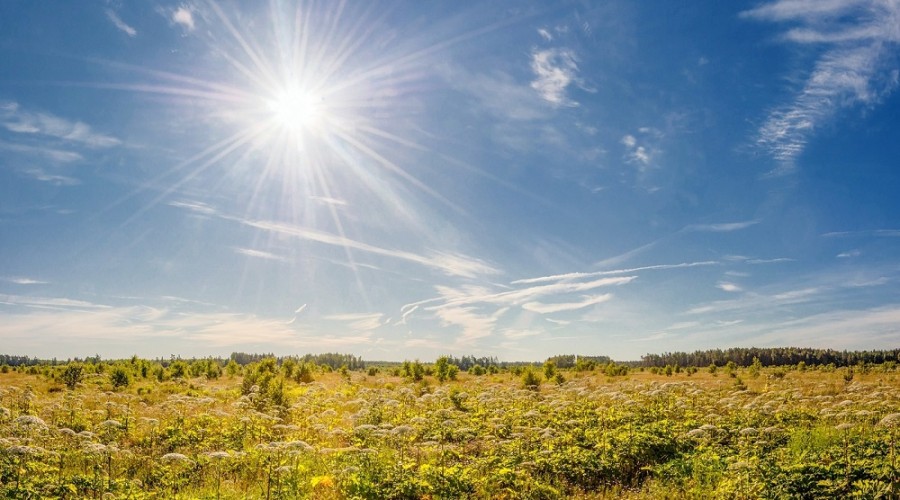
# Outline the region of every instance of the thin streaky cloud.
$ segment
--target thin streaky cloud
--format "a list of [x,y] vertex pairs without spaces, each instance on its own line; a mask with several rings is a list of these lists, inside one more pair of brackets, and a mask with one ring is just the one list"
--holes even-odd
[[542,314],[549,314],[576,310],[608,301],[614,296],[611,294],[601,294],[603,295],[585,296],[580,302],[556,303],[528,302],[522,305],[523,309]]
[[424,255],[402,250],[396,250],[379,247],[334,234],[310,228],[270,221],[242,219],[230,217],[224,217],[251,227],[329,245],[407,261],[438,270],[448,275],[472,278],[483,275],[499,274],[499,270],[480,260],[465,255],[442,252],[435,252],[430,255]]
[[3,127],[12,132],[25,135],[42,135],[80,144],[95,149],[109,148],[121,144],[121,140],[115,137],[94,131],[91,126],[83,122],[70,120],[48,113],[23,110],[17,102],[0,102],[0,119]]
[[287,259],[283,257],[270,252],[260,250],[244,248],[235,248],[234,250],[236,253],[250,257],[276,261],[287,262]]
[[859,250],[853,249],[855,250],[845,251],[847,252],[842,252],[836,255],[837,258],[852,258],[859,257],[863,253]]
[[731,292],[731,293],[744,291],[739,285],[733,283],[727,282],[718,282],[716,287],[726,292]]
[[116,12],[111,9],[106,9],[106,14],[108,18],[113,24],[115,27],[130,37],[135,37],[137,34],[137,30],[123,21]]
[[748,220],[750,221],[745,221],[726,223],[698,224],[694,224],[690,225],[685,228],[686,231],[703,232],[729,232],[741,230],[750,227],[759,223],[759,220]]
[[749,259],[743,262],[752,265],[767,264],[780,263],[795,262],[797,259],[789,258],[785,258],[781,258],[761,259]]
[[55,297],[38,297],[15,295],[0,295],[0,303],[10,305],[14,305],[30,307],[41,306],[83,309],[89,310],[110,308],[110,306],[74,299]]
[[674,264],[663,264],[623,269],[594,272],[578,272],[524,279],[513,281],[512,284],[529,284],[556,281],[572,280],[603,276],[622,274],[627,274],[649,270],[658,270],[688,268],[717,265],[722,264],[718,261],[701,261],[697,262],[693,262]]
[[624,276],[626,277],[604,278],[591,281],[578,283],[566,282],[534,286],[517,290],[495,293],[468,293],[464,290],[452,289],[445,287],[438,287],[448,299],[442,305],[425,307],[428,310],[435,310],[445,307],[484,303],[509,306],[521,304],[543,296],[583,292],[606,286],[621,286],[629,283],[638,278],[635,276]]
[[787,21],[802,17],[813,19],[827,17],[848,11],[865,2],[857,0],[818,0],[814,1],[804,0],[784,0],[770,3],[742,12],[740,17],[746,17],[764,19],[775,21]]
[[80,180],[73,177],[62,175],[49,173],[40,168],[31,168],[22,171],[22,173],[36,180],[53,184],[59,186],[72,186],[81,184]]
[[900,230],[894,229],[878,229],[876,230],[852,231],[833,232],[825,233],[821,236],[829,238],[850,237],[867,237],[871,236],[882,237],[900,237]]
[[805,83],[792,102],[774,109],[759,129],[756,143],[776,160],[778,167],[771,171],[771,176],[788,174],[796,170],[796,160],[804,151],[810,139],[821,126],[831,120],[840,109],[858,106],[870,107],[877,104],[899,84],[898,72],[890,62],[893,47],[900,39],[900,32],[896,28],[896,20],[900,15],[900,3],[874,0],[840,1],[800,0],[780,0],[741,13],[742,17],[771,22],[789,22],[799,24],[786,32],[782,39],[792,43],[825,45],[827,49],[817,61]]
[[184,200],[182,201],[173,201],[168,203],[169,206],[186,209],[193,212],[205,215],[218,215],[218,211],[214,208],[207,204],[199,201]]
[[9,278],[3,278],[3,280],[14,284],[23,285],[38,285],[49,284],[49,282],[25,277],[11,277]]
[[11,143],[0,140],[0,151],[8,151],[14,153],[36,157],[43,158],[57,164],[61,164],[79,162],[84,160],[83,156],[76,152],[46,147],[42,147]]
[[382,318],[385,316],[381,313],[348,313],[344,314],[340,314],[324,316],[323,319],[333,321],[346,323],[349,328],[355,331],[369,331],[377,329],[384,325]]

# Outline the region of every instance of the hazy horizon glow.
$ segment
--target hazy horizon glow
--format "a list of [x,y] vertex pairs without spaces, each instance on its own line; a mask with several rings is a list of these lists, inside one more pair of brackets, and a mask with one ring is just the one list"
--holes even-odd
[[502,2],[489,5],[403,2],[159,2],[141,4],[53,5],[0,2],[0,352],[41,357],[222,356],[234,351],[295,354],[339,351],[379,360],[432,359],[442,354],[492,356],[505,360],[537,360],[566,352],[633,360],[645,353],[745,346],[797,346],[842,349],[879,349],[900,347],[900,170],[900,133],[898,4],[871,0],[823,3],[812,0],[776,0],[742,5],[714,2],[662,9],[654,2]]

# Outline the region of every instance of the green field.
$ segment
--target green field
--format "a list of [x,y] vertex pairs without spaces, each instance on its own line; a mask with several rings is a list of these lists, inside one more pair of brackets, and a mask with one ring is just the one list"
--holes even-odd
[[521,366],[487,370],[481,375],[417,363],[356,370],[335,370],[310,364],[265,360],[242,367],[206,360],[163,364],[134,358],[128,361],[4,368],[0,376],[0,495],[4,498],[710,498],[898,498],[897,446],[900,435],[900,381],[892,363],[844,368],[767,367],[655,370],[607,366],[583,371]]

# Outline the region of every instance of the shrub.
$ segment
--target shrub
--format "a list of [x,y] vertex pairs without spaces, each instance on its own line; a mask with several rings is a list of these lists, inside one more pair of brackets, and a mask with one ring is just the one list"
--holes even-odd
[[122,366],[117,365],[114,366],[109,375],[110,382],[112,383],[114,389],[118,389],[129,386],[131,382],[131,374],[129,370]]
[[68,363],[61,374],[61,379],[68,389],[73,390],[77,385],[83,381],[84,377],[84,366],[80,363]]
[[541,381],[539,377],[531,368],[528,368],[523,370],[522,378],[523,384],[525,388],[537,391],[539,388]]

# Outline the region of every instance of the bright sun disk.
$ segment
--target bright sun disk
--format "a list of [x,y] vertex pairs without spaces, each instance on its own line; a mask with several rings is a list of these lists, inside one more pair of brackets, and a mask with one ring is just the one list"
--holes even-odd
[[315,129],[322,116],[322,98],[312,93],[296,87],[292,87],[281,92],[268,102],[268,107],[274,118],[281,126],[294,132]]

